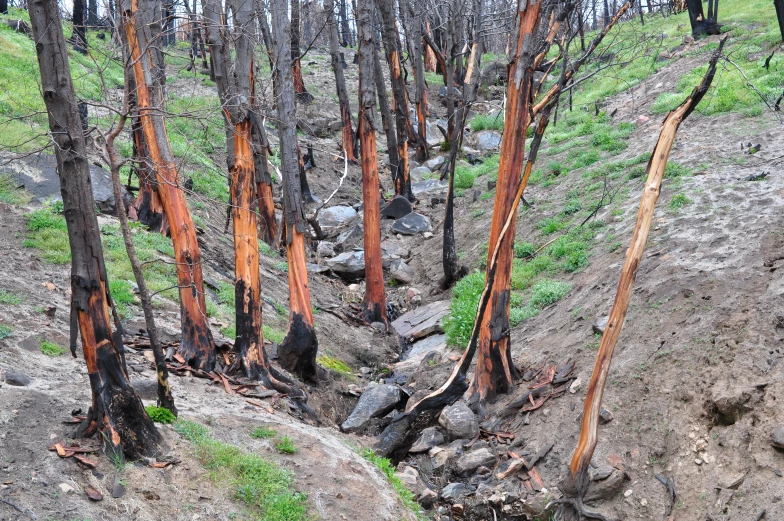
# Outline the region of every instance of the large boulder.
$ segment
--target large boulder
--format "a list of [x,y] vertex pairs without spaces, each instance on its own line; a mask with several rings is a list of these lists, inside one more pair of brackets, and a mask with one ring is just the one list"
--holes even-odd
[[365,268],[364,251],[348,251],[334,257],[325,261],[326,265],[334,272],[338,274],[358,277],[364,274]]
[[384,217],[396,219],[403,217],[411,213],[413,209],[411,202],[406,197],[400,196],[396,196],[381,209],[380,215]]
[[430,179],[420,182],[412,183],[412,191],[415,197],[420,198],[427,196],[435,195],[445,193],[448,187],[448,182],[437,179]]
[[479,424],[473,412],[464,402],[458,402],[453,405],[445,407],[442,411],[439,417],[438,422],[445,430],[450,440],[461,439],[473,439],[479,432]]
[[481,448],[468,452],[459,458],[456,465],[458,475],[467,475],[482,466],[489,467],[493,467],[496,461],[496,457],[488,448]]
[[341,430],[345,432],[354,432],[366,426],[372,418],[382,417],[397,407],[405,397],[405,393],[398,387],[394,385],[371,383],[361,396],[357,404],[349,417],[345,420],[341,426]]
[[361,222],[350,226],[340,233],[336,239],[335,239],[333,247],[336,252],[344,252],[349,250],[363,241],[364,237],[364,228]]
[[432,171],[439,169],[445,162],[445,158],[442,156],[437,156],[425,162],[423,165]]
[[430,175],[432,172],[428,167],[424,166],[420,166],[409,170],[409,175],[412,182],[419,182],[423,181],[425,177]]
[[401,218],[396,220],[392,227],[393,232],[409,235],[413,235],[430,231],[432,230],[432,226],[428,218],[424,215],[413,212]]
[[394,279],[405,284],[412,283],[416,276],[416,272],[403,261],[399,259],[396,259],[391,262],[390,269],[390,276]]
[[502,135],[500,132],[492,130],[483,130],[476,133],[474,137],[476,146],[479,150],[484,152],[497,150],[501,146]]
[[423,430],[420,436],[408,451],[412,453],[419,453],[428,451],[439,444],[444,443],[445,439],[444,436],[438,428],[434,427],[430,427]]
[[345,222],[357,216],[357,212],[353,207],[339,205],[321,210],[318,215],[317,220],[320,226],[324,228],[336,227]]
[[[19,183],[40,202],[62,200],[60,189],[60,182],[57,173],[57,164],[55,156],[48,154],[39,154],[13,160],[0,168],[0,173],[8,174]],[[103,168],[90,164],[90,176],[94,200],[101,213],[114,214],[116,210],[111,174]]]

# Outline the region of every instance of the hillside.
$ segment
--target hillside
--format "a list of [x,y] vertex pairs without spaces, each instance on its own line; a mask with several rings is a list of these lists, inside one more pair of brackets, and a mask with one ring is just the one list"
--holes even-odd
[[[517,219],[510,314],[512,359],[524,377],[475,419],[482,431],[466,440],[445,428],[434,448],[379,459],[369,448],[395,411],[349,430],[344,423],[373,382],[402,388],[393,408],[399,410],[445,382],[468,341],[482,289],[499,160],[497,147],[484,144],[503,130],[504,86],[490,80],[481,86],[456,173],[455,233],[458,257],[469,273],[450,290],[440,291],[445,186],[436,168],[411,168],[417,211],[433,226],[426,234],[400,234],[391,218],[380,223],[385,264],[404,261],[410,270],[396,275],[385,265],[387,299],[396,317],[420,310],[443,309],[444,319],[419,342],[360,323],[356,309],[364,294],[364,280],[334,259],[362,245],[361,167],[336,161],[340,150],[339,109],[328,52],[316,45],[303,59],[303,79],[315,102],[298,106],[299,139],[314,149],[314,168],[307,173],[312,192],[330,207],[353,208],[346,222],[327,223],[327,237],[308,240],[309,281],[319,345],[319,384],[302,384],[321,423],[317,426],[285,397],[265,390],[243,397],[240,387],[179,369],[171,377],[180,417],[174,425],[162,425],[169,464],[162,468],[95,455],[96,469],[59,456],[48,448],[72,433],[65,421],[89,407],[90,387],[82,356],[68,356],[69,249],[50,149],[29,157],[48,143],[33,40],[0,23],[0,431],[0,519],[336,519],[551,519],[541,510],[555,498],[575,446],[586,388],[634,225],[648,162],[663,119],[698,83],[721,36],[691,39],[687,14],[653,14],[622,22],[603,43],[549,127]],[[784,247],[784,181],[779,174],[784,128],[774,105],[784,88],[784,57],[774,9],[770,2],[728,0],[718,16],[729,41],[712,89],[678,133],[604,395],[605,414],[592,467],[592,505],[618,519],[674,519],[784,519],[784,453],[771,442],[775,428],[784,429],[782,266]],[[193,183],[188,198],[204,256],[207,308],[216,342],[228,350],[234,340],[234,255],[227,220],[228,190],[223,122],[215,83],[197,71],[188,71],[187,44],[167,51],[168,130],[181,175]],[[124,323],[131,380],[147,405],[155,405],[155,372],[142,333],[145,323],[116,217],[99,214],[111,291]],[[90,101],[90,126],[109,127],[124,79],[110,41],[90,32],[91,56],[69,53],[78,97]],[[171,241],[135,225],[134,236],[166,343],[177,343],[180,325]],[[272,361],[288,327],[288,287],[285,254],[261,245],[261,273],[265,337]],[[439,75],[427,73],[433,158],[448,156],[437,127],[446,117]],[[543,374],[573,365],[566,384],[543,403],[524,396]],[[498,478],[512,452],[535,462],[535,470]],[[259,59],[261,99],[273,100],[270,67]],[[353,111],[357,109],[358,67],[350,63],[345,71]],[[394,185],[388,168],[381,168],[381,194],[391,200]],[[386,138],[378,132],[379,163],[386,166]],[[280,149],[272,116],[267,126],[274,152]],[[119,145],[124,158],[133,154],[128,132]],[[465,460],[487,454],[490,458],[465,471]],[[504,57],[488,54],[482,61],[485,71]],[[86,498],[88,485],[103,493],[102,502]],[[671,478],[677,498],[656,477]],[[106,167],[93,145],[90,162]],[[26,12],[14,9],[6,19],[25,19]]]

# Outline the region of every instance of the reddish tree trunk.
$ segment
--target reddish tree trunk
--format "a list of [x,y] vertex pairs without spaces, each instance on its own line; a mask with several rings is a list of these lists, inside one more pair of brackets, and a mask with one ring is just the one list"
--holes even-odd
[[191,215],[183,192],[180,187],[179,176],[167,134],[162,109],[162,91],[153,78],[149,34],[150,21],[154,5],[152,0],[127,0],[123,7],[124,28],[127,37],[136,85],[137,100],[141,123],[150,158],[157,174],[158,192],[170,223],[178,223],[170,228],[177,266],[177,272],[181,310],[182,339],[178,351],[192,367],[209,371],[214,367],[215,350],[207,318],[200,251]]
[[361,153],[362,180],[364,211],[364,238],[366,291],[363,306],[363,314],[366,323],[379,322],[387,324],[387,319],[380,240],[380,213],[378,167],[376,147],[376,134],[374,68],[373,58],[374,32],[372,21],[372,5],[364,1],[359,4],[357,25],[359,48],[359,87],[360,105],[358,122]]
[[[120,335],[113,331],[110,315],[111,300],[101,244],[101,236],[95,211],[85,143],[73,86],[59,8],[55,0],[31,0],[28,7],[38,59],[44,101],[48,112],[51,135],[56,144],[55,151],[71,254],[71,313],[78,325],[92,392],[92,403],[85,422],[80,426],[78,434],[88,436],[100,431],[100,440],[106,451],[120,457],[125,454],[133,458],[154,455],[161,439],[160,435],[144,409],[142,402],[130,385],[123,355]],[[75,345],[71,346],[75,357]]]

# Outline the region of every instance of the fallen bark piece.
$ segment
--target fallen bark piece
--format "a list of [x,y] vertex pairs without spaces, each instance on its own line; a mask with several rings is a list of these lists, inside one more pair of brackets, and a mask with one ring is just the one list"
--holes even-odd
[[80,463],[90,468],[96,468],[98,464],[98,462],[89,458],[86,456],[81,455],[77,454],[74,454],[74,459],[75,459]]
[[67,457],[66,452],[63,446],[59,443],[58,443],[54,445],[54,447],[59,457],[63,458]]
[[101,501],[103,498],[103,494],[95,488],[92,486],[86,486],[85,491],[89,499],[93,501]]
[[527,467],[526,461],[522,458],[511,458],[501,464],[498,469],[496,475],[497,479],[500,480],[506,479],[507,477],[516,473],[525,467]]

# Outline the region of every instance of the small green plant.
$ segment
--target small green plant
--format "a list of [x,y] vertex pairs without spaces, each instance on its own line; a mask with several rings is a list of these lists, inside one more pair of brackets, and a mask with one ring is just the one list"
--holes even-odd
[[322,354],[317,357],[317,362],[325,368],[329,370],[346,376],[351,375],[353,376],[353,370],[341,360],[333,356]]
[[541,220],[537,225],[537,226],[543,234],[548,235],[554,233],[563,229],[567,224],[555,217],[549,217]]
[[473,218],[477,218],[480,217],[485,214],[485,211],[482,209],[476,209],[471,213],[471,217]]
[[66,351],[58,345],[54,343],[44,340],[42,340],[40,347],[41,352],[46,355],[52,357],[56,357],[62,355]]
[[286,261],[282,261],[275,264],[275,269],[283,273],[288,273],[288,265]]
[[515,257],[521,259],[531,257],[536,252],[536,248],[534,244],[529,242],[517,243],[517,241],[514,245],[514,253]]
[[21,303],[21,298],[17,295],[11,292],[1,288],[0,293],[0,304],[13,305],[17,305]]
[[174,423],[176,418],[172,412],[168,409],[151,405],[144,408],[149,416],[155,423],[168,424]]
[[226,282],[219,282],[218,285],[217,295],[219,303],[224,304],[232,308],[236,307],[235,306],[235,289],[234,285]]
[[546,307],[556,302],[565,296],[571,288],[570,284],[565,282],[547,279],[543,279],[535,284],[532,288],[530,301],[532,305],[542,308]]
[[414,513],[420,521],[424,521],[424,517],[421,512],[418,504],[415,499],[414,495],[402,482],[395,474],[395,467],[389,459],[376,455],[371,448],[362,448],[358,450],[362,457],[379,469],[391,484],[405,506]]
[[286,435],[279,441],[275,445],[275,450],[283,454],[294,454],[298,450],[290,438]]
[[275,430],[267,427],[257,427],[250,431],[249,436],[255,439],[268,439],[276,437],[277,434]]
[[480,114],[473,117],[470,122],[471,129],[475,132],[483,130],[493,130],[502,131],[504,124],[504,116],[500,111],[495,114]]
[[485,274],[478,271],[476,271],[459,280],[453,289],[453,293],[450,316],[445,320],[444,329],[448,345],[457,347],[466,348],[469,340],[478,308],[478,301],[485,284]]
[[669,204],[669,209],[672,211],[676,211],[693,202],[685,194],[680,193],[675,195],[674,195]]
[[3,339],[11,336],[12,334],[12,329],[10,326],[4,325],[0,325],[0,339]]

